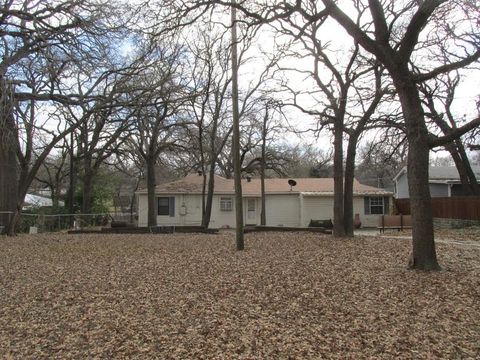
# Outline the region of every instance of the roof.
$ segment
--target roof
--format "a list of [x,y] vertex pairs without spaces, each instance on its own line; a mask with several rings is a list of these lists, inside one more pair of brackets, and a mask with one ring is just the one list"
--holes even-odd
[[[302,193],[306,195],[333,195],[334,185],[333,178],[295,178],[297,185],[292,188],[288,183],[288,179],[282,178],[275,178],[271,179],[265,179],[265,192],[268,194],[286,194],[293,193],[297,194]],[[156,187],[156,193],[165,194],[202,193],[203,177],[196,174],[189,174],[185,178],[175,181],[158,185]],[[217,194],[234,194],[234,180],[215,175],[215,188],[214,192]],[[392,193],[379,188],[361,184],[355,179],[353,189],[355,195],[388,195]],[[249,181],[242,179],[242,194],[245,196],[260,196],[261,192],[261,183],[260,179],[256,178]],[[138,193],[146,193],[146,189],[142,189]]]
[[[24,207],[48,207],[53,205],[51,198],[46,197],[33,194],[26,194],[24,201]],[[62,206],[64,205],[64,201],[59,201],[59,205]]]
[[[456,182],[460,181],[460,177],[457,168],[454,166],[436,166],[432,167],[429,167],[429,182]],[[476,178],[480,180],[480,166],[471,166],[473,171],[476,176]],[[407,172],[406,166],[393,178],[396,180],[403,174]]]

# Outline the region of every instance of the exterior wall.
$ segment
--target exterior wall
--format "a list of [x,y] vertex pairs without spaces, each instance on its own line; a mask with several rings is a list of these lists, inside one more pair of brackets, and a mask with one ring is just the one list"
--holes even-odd
[[[381,216],[377,214],[369,215],[365,215],[365,212],[364,197],[354,197],[353,205],[354,215],[359,213],[361,223],[362,223],[361,227],[377,227],[379,223],[379,216]],[[392,200],[390,197],[389,201],[390,207],[391,209]]]
[[[213,195],[212,205],[211,220],[209,226],[211,228],[223,228],[227,227],[234,228],[235,226],[235,212],[236,210],[235,197],[232,193],[232,195]],[[220,198],[227,197],[232,198],[233,203],[233,207],[231,211],[220,211]]]
[[449,197],[448,184],[434,184],[430,183],[429,185],[431,197]]
[[299,194],[276,195],[272,194],[266,196],[266,226],[288,226],[295,227],[300,226],[300,215]]
[[315,220],[326,220],[331,219],[333,222],[333,197],[309,196],[303,196],[303,217],[301,226],[307,227],[312,219]]
[[[402,199],[409,198],[408,182],[406,173],[404,173],[398,177],[395,184],[396,188],[395,189],[395,198]],[[449,195],[448,188],[449,184],[440,184],[430,183],[429,185],[430,189],[431,197],[448,197]]]
[[147,195],[145,194],[138,194],[137,200],[138,202],[137,206],[138,212],[137,211],[138,217],[138,226],[141,227],[146,227],[148,223],[148,214]]
[[[266,218],[268,226],[278,226],[307,227],[311,219],[323,220],[328,219],[333,219],[333,196],[304,196],[301,201],[299,194],[285,195],[268,194],[266,198]],[[157,225],[171,225],[184,226],[201,224],[201,195],[193,195],[184,194],[175,196],[175,217],[165,216],[157,216]],[[235,228],[235,202],[234,195],[214,195],[213,200],[210,228]],[[363,227],[377,227],[379,215],[365,215],[363,197],[354,197],[354,214],[360,214],[360,219]],[[138,226],[147,226],[147,194],[138,194]],[[220,211],[220,197],[231,197],[233,201],[233,211]],[[260,224],[261,201],[258,196],[255,200],[256,209],[255,224]],[[244,214],[244,223],[254,223],[247,219],[247,198],[243,198]]]
[[[179,195],[169,195],[175,197],[175,217],[165,216],[157,216],[157,225],[174,225],[178,226],[193,225],[201,225],[201,195],[196,195],[183,194]],[[143,227],[147,226],[148,222],[148,213],[147,194],[139,194],[138,199],[138,226]]]
[[[320,220],[324,220],[333,219],[333,197],[305,196],[303,200],[303,219],[302,226],[307,227],[311,219]],[[379,215],[365,215],[364,197],[354,197],[353,204],[353,214],[359,214],[362,227],[378,227]]]
[[408,182],[406,173],[404,173],[398,177],[395,184],[395,196],[397,199],[408,198],[409,198]]

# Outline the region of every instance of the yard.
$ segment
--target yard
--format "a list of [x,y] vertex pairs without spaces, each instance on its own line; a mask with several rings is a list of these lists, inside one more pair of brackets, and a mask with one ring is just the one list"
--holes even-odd
[[473,244],[437,243],[439,259],[444,271],[437,273],[419,273],[405,270],[411,243],[407,240],[365,237],[348,240],[333,240],[330,236],[302,233],[256,233],[246,235],[246,252],[235,252],[233,232],[215,235],[39,235],[0,239],[0,358],[26,359],[53,358],[129,358],[190,359],[383,358],[480,358],[480,246]]

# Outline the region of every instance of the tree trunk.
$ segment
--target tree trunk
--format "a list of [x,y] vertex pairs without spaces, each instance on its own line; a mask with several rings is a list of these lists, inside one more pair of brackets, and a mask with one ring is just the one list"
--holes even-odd
[[[70,162],[69,167],[69,185],[66,202],[67,204],[69,214],[73,214],[75,211],[75,196],[77,176],[76,168],[75,164],[76,160],[74,154],[74,134],[73,130],[70,137],[69,158]],[[73,227],[74,223],[74,216],[70,216],[70,226]]]
[[210,164],[208,180],[207,194],[205,208],[204,218],[202,222],[202,226],[208,229],[211,218],[211,214],[213,202],[214,186],[215,165],[215,161],[212,161]]
[[343,189],[344,191],[343,164],[343,124],[341,124],[339,120],[336,120],[334,128],[334,167],[333,171],[334,175],[334,216],[333,237],[341,237],[345,236],[344,221],[344,196]]
[[409,147],[407,173],[409,186],[412,223],[413,248],[409,265],[410,269],[429,270],[440,270],[437,260],[434,239],[434,235],[431,198],[429,188],[429,176],[428,172],[429,158],[428,131],[426,127],[423,110],[419,94],[414,81],[410,79],[410,75],[407,70],[396,74],[391,73],[400,99],[406,124]]
[[13,215],[16,210],[18,199],[18,168],[16,154],[13,147],[8,146],[4,143],[0,145],[0,213],[0,225],[5,226],[5,232],[11,234],[13,229],[10,229],[10,225]]
[[358,136],[355,134],[351,134],[349,140],[347,149],[345,169],[344,198],[344,223],[345,235],[349,237],[354,237],[354,229],[353,222],[354,218],[353,203],[353,184],[354,180],[355,168],[356,148],[358,140]]
[[11,233],[10,225],[13,215],[16,210],[18,199],[18,164],[16,152],[16,139],[17,133],[12,113],[13,100],[11,94],[11,90],[4,79],[0,77],[0,213],[0,225],[5,226],[4,232]]
[[205,173],[205,168],[202,162],[202,192],[201,205],[202,217],[201,222],[203,227],[204,226],[205,220],[206,205],[207,183],[207,177]]
[[153,226],[157,226],[157,218],[156,197],[155,190],[156,184],[155,163],[155,159],[151,158],[146,158],[147,175],[147,193],[148,215],[148,225],[149,227]]
[[476,177],[471,167],[470,162],[466,153],[463,145],[460,140],[457,140],[445,146],[446,149],[451,155],[457,168],[462,186],[466,195],[479,195],[479,188]]
[[93,193],[92,195],[93,189],[93,182],[94,174],[91,168],[86,164],[84,171],[83,182],[83,186],[82,209],[82,213],[85,214],[89,214],[91,213],[92,203]]
[[[232,6],[231,11],[232,33],[232,105],[233,127],[233,137],[232,141],[233,153],[234,182],[235,192],[236,228],[236,250],[244,250],[243,216],[243,212],[241,176],[240,145],[239,112],[238,77],[237,31],[236,22],[236,8]],[[235,0],[231,2],[235,5]]]
[[260,179],[261,177],[261,217],[260,222],[261,220],[261,225],[266,226],[266,207],[265,184],[265,178],[266,156],[266,142],[267,132],[268,110],[268,106],[267,104],[265,115],[263,121],[262,135],[261,158]]

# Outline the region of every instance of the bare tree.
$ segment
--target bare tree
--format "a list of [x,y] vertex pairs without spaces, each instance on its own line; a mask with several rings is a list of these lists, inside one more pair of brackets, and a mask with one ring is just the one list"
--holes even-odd
[[[455,98],[455,93],[460,81],[460,75],[457,73],[453,75],[447,74],[432,81],[432,84],[426,83],[420,84],[420,90],[423,96],[423,103],[427,110],[426,116],[440,131],[441,135],[448,135],[455,131],[466,119],[457,117],[452,108]],[[461,138],[457,138],[443,145],[450,154],[458,171],[465,195],[480,195],[480,189],[475,174],[472,169],[470,163],[465,147]]]
[[67,188],[67,179],[69,176],[69,147],[65,140],[57,149],[56,153],[48,156],[42,164],[38,172],[35,177],[35,182],[45,187],[49,190],[53,208],[58,209],[59,207],[59,202],[62,197],[62,191]]
[[[97,66],[111,50],[109,43],[114,40],[114,33],[105,36],[110,30],[116,31],[114,18],[115,12],[110,7],[109,22],[104,21],[108,5],[102,2],[83,0],[75,1],[71,0],[59,1],[53,7],[49,3],[26,0],[16,2],[12,1],[5,2],[0,11],[0,20],[2,43],[2,59],[0,63],[1,93],[3,98],[9,101],[2,101],[0,128],[5,139],[4,148],[0,154],[0,164],[9,168],[9,172],[0,171],[0,183],[4,183],[9,188],[18,187],[6,197],[0,197],[0,209],[14,213],[7,227],[8,234],[13,234],[28,187],[42,163],[49,153],[73,128],[59,123],[54,131],[55,125],[47,124],[44,118],[37,113],[41,111],[47,112],[49,106],[56,104],[78,104],[95,96],[93,89],[99,84],[92,80],[89,92],[81,96],[71,89],[71,82],[65,81],[74,73],[90,73],[96,68],[95,75],[91,78],[101,78],[101,66]],[[42,132],[44,139],[34,139]],[[43,149],[38,150],[37,144]]]
[[[479,10],[477,4],[469,1],[447,2],[443,0],[433,0],[400,2],[371,0],[355,2],[356,13],[346,11],[333,0],[321,0],[325,8],[307,7],[301,1],[276,3],[277,2],[227,3],[240,10],[252,19],[252,23],[267,23],[288,18],[294,14],[300,14],[308,24],[320,21],[326,16],[333,18],[362,48],[373,55],[387,70],[392,80],[401,103],[409,146],[408,175],[412,214],[413,234],[412,253],[409,265],[411,269],[428,270],[439,270],[435,247],[431,202],[428,183],[429,149],[456,138],[480,124],[480,117],[460,127],[448,135],[436,138],[429,135],[418,85],[441,74],[465,67],[479,59],[480,55],[480,44],[478,24]],[[192,10],[210,6],[214,3],[223,3],[223,1],[195,2],[195,4],[182,2],[183,14],[190,14]],[[362,15],[362,23],[357,21],[359,15]],[[355,21],[350,17],[350,13],[356,16]],[[418,67],[412,69],[411,62]]]
[[192,96],[188,91],[185,80],[182,76],[183,71],[181,57],[183,49],[175,44],[168,47],[162,43],[159,47],[149,49],[148,55],[144,56],[145,65],[137,77],[131,80],[129,95],[129,106],[131,113],[130,129],[132,134],[129,140],[130,146],[136,150],[136,154],[143,163],[146,170],[148,201],[148,226],[157,226],[157,211],[155,199],[156,173],[155,168],[159,161],[160,155],[164,152],[175,148],[182,137],[178,135],[178,130],[185,126],[187,122],[182,113],[182,109]]

